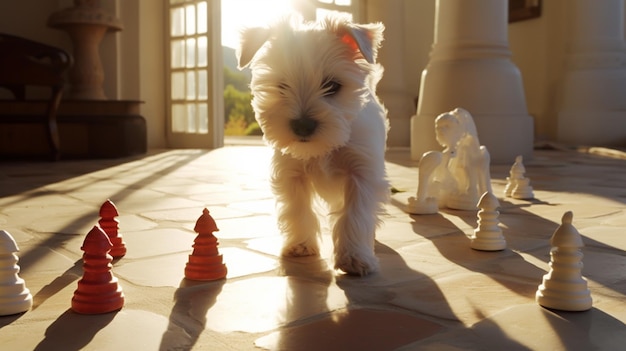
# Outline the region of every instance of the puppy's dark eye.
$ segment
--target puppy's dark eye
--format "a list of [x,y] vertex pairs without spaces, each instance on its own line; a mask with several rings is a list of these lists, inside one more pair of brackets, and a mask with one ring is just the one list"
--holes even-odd
[[322,85],[323,95],[324,96],[330,96],[334,95],[339,92],[341,88],[341,84],[335,80],[329,79]]
[[290,87],[286,84],[284,83],[280,83],[278,84],[278,88],[279,90],[281,95],[285,95],[285,93],[289,88]]

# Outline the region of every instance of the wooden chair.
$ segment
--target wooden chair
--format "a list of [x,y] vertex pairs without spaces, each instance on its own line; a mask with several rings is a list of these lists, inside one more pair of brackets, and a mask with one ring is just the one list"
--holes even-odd
[[[72,64],[72,57],[64,50],[51,46],[12,35],[0,33],[0,86],[11,91],[16,100],[26,101],[26,86],[41,86],[51,88],[51,94],[48,100],[46,110],[34,121],[40,121],[45,124],[52,159],[57,161],[60,157],[60,141],[57,122],[57,111],[62,97],[65,80],[64,74]],[[9,116],[17,121],[24,116]],[[3,122],[6,116],[0,116]]]

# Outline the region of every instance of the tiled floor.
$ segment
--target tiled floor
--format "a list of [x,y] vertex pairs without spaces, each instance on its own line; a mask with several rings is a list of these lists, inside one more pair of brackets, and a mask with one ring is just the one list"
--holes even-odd
[[[232,146],[212,151],[198,150],[155,151],[141,158],[46,163],[0,163],[0,229],[10,232],[20,246],[20,274],[34,297],[34,307],[24,314],[0,317],[0,350],[14,350],[386,350],[624,350],[626,340],[626,160],[571,151],[536,150],[534,159],[524,163],[537,199],[528,201],[501,197],[510,165],[492,165],[493,188],[501,203],[499,220],[509,247],[503,252],[481,252],[470,249],[468,237],[476,225],[476,212],[444,210],[438,215],[412,216],[403,212],[403,206],[416,189],[417,169],[405,150],[389,150],[387,167],[393,187],[402,191],[393,195],[375,248],[381,263],[381,272],[361,279],[335,273],[330,262],[331,244],[327,233],[323,237],[322,258],[279,258],[280,236],[274,221],[274,206],[267,175],[270,150],[261,146]],[[82,273],[81,246],[86,234],[97,223],[100,205],[109,197],[119,209],[120,230],[129,253],[112,265],[125,295],[125,306],[118,312],[99,315],[78,315],[68,308]],[[565,211],[574,211],[574,223],[584,238],[584,271],[593,299],[593,308],[587,312],[569,313],[545,309],[535,304],[534,295],[549,266],[549,240]],[[183,280],[185,265],[195,236],[193,225],[205,207],[209,209],[221,231],[216,233],[228,272],[226,280],[204,283]]]

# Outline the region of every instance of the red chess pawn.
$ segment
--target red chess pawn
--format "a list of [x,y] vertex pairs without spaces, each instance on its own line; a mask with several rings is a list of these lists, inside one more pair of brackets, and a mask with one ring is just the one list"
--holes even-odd
[[119,215],[116,207],[111,200],[108,200],[101,206],[99,214],[101,218],[98,222],[100,226],[109,238],[113,246],[109,254],[114,258],[118,258],[123,257],[126,253],[126,248],[121,235],[118,233],[119,225],[119,221],[114,218]]
[[108,254],[112,246],[111,242],[103,230],[95,226],[87,235],[81,248],[84,252],[83,257],[83,277],[78,282],[78,286],[72,299],[71,308],[75,312],[83,314],[99,314],[106,313],[118,310],[122,308],[124,303],[124,295],[116,277],[112,276],[111,269],[112,256]]
[[214,231],[219,231],[215,222],[206,207],[196,223],[194,230],[198,235],[194,241],[193,249],[185,268],[185,277],[191,280],[208,281],[221,279],[226,277],[227,273],[227,267],[222,261],[222,255],[217,251],[218,241],[213,234]]

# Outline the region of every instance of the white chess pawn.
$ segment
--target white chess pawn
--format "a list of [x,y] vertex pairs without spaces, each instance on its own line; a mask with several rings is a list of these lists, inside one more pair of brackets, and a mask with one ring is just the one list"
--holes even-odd
[[16,243],[12,236],[6,231],[0,229],[0,315],[10,315],[28,311],[32,306],[33,302],[31,293],[25,286],[24,280],[18,276],[20,268],[17,264],[19,259],[15,252],[19,251]]
[[478,213],[478,227],[474,230],[474,234],[471,240],[470,247],[473,249],[484,251],[498,251],[506,249],[506,241],[499,226],[499,219],[498,221],[499,211],[496,210],[500,205],[496,197],[490,192],[485,192],[478,203],[480,210]]
[[531,179],[524,177],[516,180],[516,184],[512,191],[510,196],[516,199],[534,199],[534,194],[532,186],[529,185]]
[[533,188],[530,185],[530,179],[525,177],[525,168],[523,164],[523,156],[520,155],[516,157],[515,162],[510,170],[510,176],[506,178],[507,182],[504,191],[506,197],[512,197],[518,199],[530,199],[534,198]]
[[514,163],[511,168],[509,172],[509,177],[506,178],[507,182],[504,191],[506,197],[511,197],[513,190],[517,185],[517,181],[522,178],[524,178],[525,168],[523,164],[523,156],[519,155],[516,158]]
[[570,210],[562,216],[562,223],[554,233],[551,239],[552,248],[550,254],[551,258],[549,272],[543,276],[543,280],[536,293],[536,300],[538,304],[547,308],[566,311],[586,311],[592,307],[592,298],[585,279],[581,273],[583,266],[582,260],[583,255],[580,249],[584,246],[581,235],[572,224],[573,215]]

